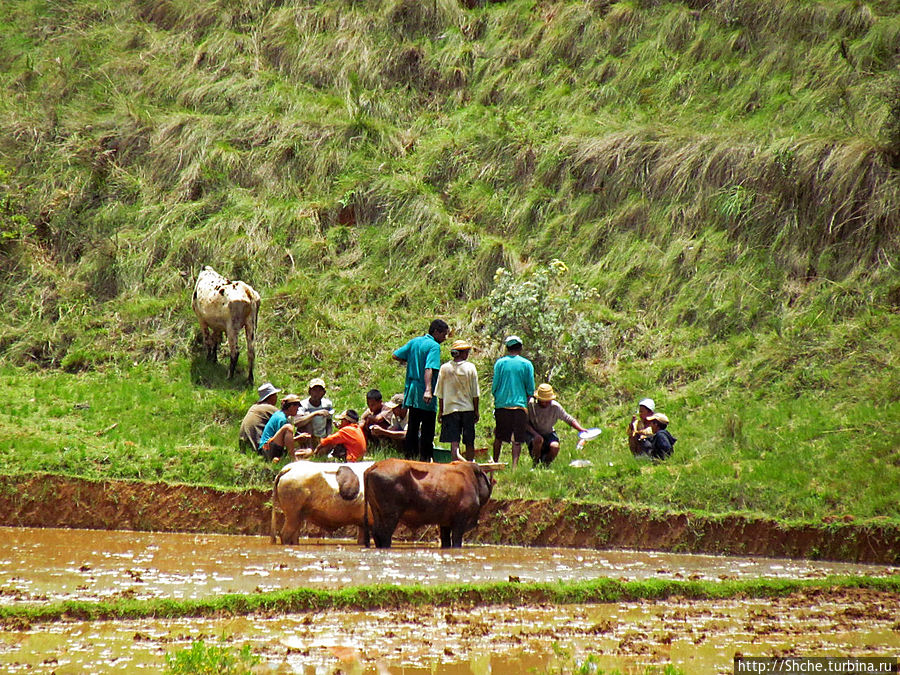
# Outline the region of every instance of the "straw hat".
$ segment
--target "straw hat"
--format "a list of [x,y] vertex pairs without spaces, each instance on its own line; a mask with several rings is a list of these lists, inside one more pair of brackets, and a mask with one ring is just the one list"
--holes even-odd
[[295,394],[288,394],[282,398],[282,407],[286,407],[288,405],[296,404],[300,404],[302,400],[301,397]]
[[669,419],[665,414],[657,412],[647,418],[647,421],[656,421],[662,424],[667,425],[669,424]]
[[464,350],[468,350],[472,349],[472,345],[465,340],[461,339],[457,339],[452,343],[451,348],[452,351],[455,350],[459,351]]
[[319,378],[314,378],[310,380],[308,388],[311,389],[317,386],[319,386],[325,389],[325,383],[323,379]]
[[551,385],[547,383],[541,383],[538,387],[534,394],[536,399],[540,401],[551,401],[555,399],[556,395]]

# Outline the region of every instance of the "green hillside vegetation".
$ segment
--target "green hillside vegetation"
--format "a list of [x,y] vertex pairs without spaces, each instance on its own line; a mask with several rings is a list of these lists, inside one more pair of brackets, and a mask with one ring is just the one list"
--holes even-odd
[[[336,406],[362,408],[366,389],[401,390],[403,375],[389,354],[438,316],[480,348],[473,356],[484,391],[478,445],[490,444],[490,373],[505,333],[522,334],[541,380],[551,380],[570,413],[605,432],[576,455],[572,430],[563,428],[564,451],[550,471],[504,471],[494,495],[627,501],[668,508],[756,512],[791,519],[900,517],[900,453],[894,430],[900,418],[900,6],[896,0],[719,0],[584,2],[412,0],[71,0],[0,0],[0,286],[5,316],[0,326],[0,459],[5,469],[263,487],[273,469],[237,451],[238,423],[256,393],[241,377],[226,382],[224,365],[205,364],[189,297],[203,264],[253,285],[262,294],[256,378],[302,394],[310,377],[323,376]],[[623,428],[644,395],[670,416],[677,442],[672,460],[653,466],[628,457]],[[567,466],[577,455],[592,460],[589,469]]]

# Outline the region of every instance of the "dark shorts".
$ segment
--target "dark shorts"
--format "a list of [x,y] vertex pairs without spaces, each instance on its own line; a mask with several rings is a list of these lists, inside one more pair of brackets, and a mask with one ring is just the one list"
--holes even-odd
[[475,411],[461,411],[443,415],[440,435],[439,440],[442,442],[459,442],[462,438],[462,442],[467,446],[474,445],[475,437]]
[[283,457],[287,450],[282,446],[269,439],[263,447],[261,453],[266,459],[271,461],[273,459]]
[[527,413],[525,409],[513,408],[515,409],[500,408],[494,409],[495,423],[495,439],[505,442],[513,441],[516,442],[525,442],[527,434]]
[[[542,453],[545,453],[549,451],[549,445],[553,442],[559,443],[559,439],[555,431],[545,434],[540,434],[544,441],[542,448]],[[526,442],[531,449],[534,437],[534,435],[528,432]]]

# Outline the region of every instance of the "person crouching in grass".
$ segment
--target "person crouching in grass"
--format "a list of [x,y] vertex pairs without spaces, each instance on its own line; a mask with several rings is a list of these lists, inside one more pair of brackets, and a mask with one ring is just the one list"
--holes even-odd
[[557,420],[562,420],[581,433],[586,430],[575,418],[566,412],[556,399],[556,395],[551,385],[547,383],[541,383],[530,399],[528,405],[528,412],[527,443],[535,465],[549,465],[558,455],[560,448],[560,441],[554,429],[554,425]]
[[310,435],[306,433],[295,433],[295,429],[290,420],[297,415],[301,401],[300,397],[294,394],[288,394],[282,398],[281,409],[272,414],[263,430],[260,440],[259,451],[265,458],[273,462],[277,462],[284,456],[293,457],[295,448],[298,443],[309,440]]
[[340,461],[353,462],[361,461],[365,454],[367,446],[365,435],[359,425],[359,415],[354,409],[347,409],[335,418],[339,427],[336,432],[322,439],[314,450],[302,449],[297,451],[295,455],[299,460],[313,455],[321,457],[329,454]]

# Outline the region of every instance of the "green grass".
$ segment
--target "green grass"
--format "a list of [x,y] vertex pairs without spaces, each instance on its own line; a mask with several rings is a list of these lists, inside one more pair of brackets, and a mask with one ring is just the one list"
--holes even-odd
[[[87,1],[0,1],[0,289],[5,314],[0,333],[0,449],[5,469],[265,487],[273,469],[236,451],[237,427],[254,391],[199,360],[190,298],[193,278],[204,263],[262,292],[257,377],[301,393],[312,376],[323,375],[338,407],[362,407],[365,390],[399,391],[402,376],[389,354],[439,315],[480,348],[474,359],[486,390],[500,335],[510,327],[536,337],[527,347],[577,418],[605,432],[584,450],[593,467],[572,469],[574,435],[565,429],[563,454],[550,472],[506,471],[496,495],[632,502],[662,508],[752,512],[792,520],[838,514],[898,519],[900,455],[891,438],[900,416],[900,270],[899,14],[894,0],[697,3],[481,3],[329,0],[321,3]],[[571,312],[532,312],[529,325],[505,325],[492,306],[499,267],[524,285],[556,258],[570,269],[546,301],[565,299]],[[651,395],[672,419],[676,455],[664,465],[641,465],[626,455],[623,429],[638,399]],[[484,395],[478,445],[489,445],[490,397]]]
[[820,579],[787,580],[766,578],[717,582],[668,580],[624,581],[605,579],[566,583],[523,583],[503,582],[475,585],[468,584],[431,587],[377,585],[336,590],[293,589],[250,594],[230,594],[211,599],[195,600],[154,599],[148,600],[122,599],[103,601],[66,601],[36,606],[0,606],[0,621],[26,620],[32,622],[48,622],[66,620],[116,620],[146,618],[168,618],[251,614],[256,612],[289,613],[335,609],[369,610],[428,605],[480,606],[501,604],[518,605],[541,603],[563,604],[614,603],[637,600],[658,601],[674,597],[693,599],[722,599],[738,597],[764,598],[785,596],[795,592],[816,589],[869,589],[892,593],[900,593],[900,580],[894,577],[833,576]]

